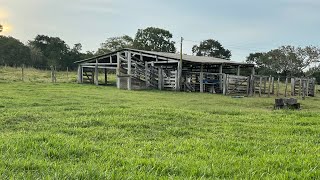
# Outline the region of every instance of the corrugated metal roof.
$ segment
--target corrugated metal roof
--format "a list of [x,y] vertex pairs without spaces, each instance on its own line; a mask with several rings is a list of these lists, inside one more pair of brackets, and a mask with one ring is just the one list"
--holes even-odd
[[[196,63],[211,64],[220,64],[239,65],[254,66],[253,64],[249,64],[241,62],[232,61],[219,58],[211,57],[198,56],[188,55],[183,55],[183,61],[187,61]],[[138,53],[142,53],[150,55],[158,56],[160,57],[172,59],[176,60],[180,60],[180,54],[174,53],[157,52],[153,51],[148,51],[133,49],[126,48],[121,50],[110,53],[103,55],[91,58],[88,59],[75,62],[75,63],[79,63],[88,61],[93,60],[97,58],[100,58],[104,56],[108,56],[116,53],[119,52],[128,50],[131,51]]]

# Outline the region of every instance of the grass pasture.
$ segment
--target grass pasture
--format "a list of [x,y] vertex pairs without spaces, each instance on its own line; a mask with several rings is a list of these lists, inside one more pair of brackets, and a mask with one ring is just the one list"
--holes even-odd
[[0,179],[155,179],[312,179],[320,179],[320,96],[302,101],[302,111],[272,111],[274,98],[252,98],[234,99],[221,95],[151,91],[126,91],[107,86],[82,85],[63,83],[13,82],[0,79]]

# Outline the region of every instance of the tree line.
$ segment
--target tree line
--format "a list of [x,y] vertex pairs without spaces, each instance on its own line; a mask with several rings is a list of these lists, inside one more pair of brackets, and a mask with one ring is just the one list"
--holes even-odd
[[267,75],[287,77],[301,77],[305,76],[316,77],[320,84],[320,49],[315,46],[298,47],[287,45],[289,46],[282,46],[276,49],[271,50],[267,52],[262,52],[252,53],[247,57],[246,62],[249,63],[254,63],[256,66],[256,70],[259,75]]
[[[177,51],[175,44],[177,43],[172,40],[173,36],[171,32],[164,29],[152,27],[150,27],[143,29],[139,29],[134,38],[127,35],[116,37],[110,37],[105,42],[101,43],[100,48],[93,52],[90,51],[82,52],[82,46],[80,43],[74,44],[72,48],[63,40],[58,37],[52,37],[45,35],[38,35],[33,39],[24,44],[19,40],[12,37],[0,36],[0,65],[17,66],[24,65],[36,67],[46,67],[51,66],[75,68],[75,64],[72,62],[79,60],[89,58],[94,56],[112,52],[125,48],[131,48],[149,51],[165,52],[176,53]],[[212,39],[208,39],[193,47],[192,52],[198,56],[209,56],[230,59],[231,55],[231,51],[226,49],[217,41]]]
[[[177,53],[176,43],[173,39],[173,34],[169,31],[164,29],[153,27],[138,30],[134,37],[126,35],[107,38],[96,51],[82,52],[82,46],[79,42],[71,47],[63,40],[58,37],[52,37],[44,35],[38,35],[33,39],[24,44],[17,39],[0,35],[0,65],[17,66],[24,64],[28,66],[39,67],[46,67],[51,66],[75,68],[74,61],[89,58],[94,56],[112,52],[125,48],[130,48],[151,51]],[[315,46],[298,47],[290,46],[283,46],[266,52],[258,52],[249,54],[246,60],[247,63],[254,63],[257,67],[256,72],[260,75],[287,76],[317,76],[320,82],[319,62],[320,54],[320,49]],[[221,43],[213,39],[207,39],[192,47],[192,53],[197,56],[204,56],[215,57],[230,60],[232,54],[230,50],[224,48]],[[0,25],[0,33],[2,29]]]

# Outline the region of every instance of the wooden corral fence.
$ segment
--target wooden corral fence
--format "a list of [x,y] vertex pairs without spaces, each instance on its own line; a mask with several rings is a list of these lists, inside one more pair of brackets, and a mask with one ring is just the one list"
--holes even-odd
[[308,78],[291,78],[291,95],[294,96],[314,96],[315,94],[315,78],[310,79]]
[[259,96],[266,95],[271,96],[269,95],[274,94],[275,86],[274,81],[274,77],[268,76],[251,76],[251,85],[249,93],[250,95],[254,95],[258,94]]
[[225,81],[223,94],[225,95],[240,94],[245,94],[249,95],[250,89],[250,77],[245,76],[229,75],[225,74],[224,76],[225,76],[226,81]]
[[[103,70],[106,77],[108,69],[116,70],[117,86],[120,89],[134,90],[137,89],[153,89],[208,93],[212,93],[228,95],[257,96],[268,96],[275,95],[280,96],[281,94],[295,96],[314,96],[315,92],[315,79],[301,78],[286,78],[285,83],[284,93],[281,93],[284,84],[280,82],[280,78],[275,79],[273,76],[261,76],[255,75],[254,64],[246,64],[215,58],[201,57],[184,55],[182,57],[174,53],[166,53],[128,49],[124,49],[115,52],[76,62],[78,65],[78,82],[81,83],[87,82],[99,85],[99,81],[98,74]],[[248,75],[251,69],[250,76],[241,76],[240,68],[245,68]],[[107,83],[105,76],[105,84]]]
[[[279,76],[277,79],[271,76],[259,76],[255,75],[247,76],[242,76],[223,74],[222,77],[223,77],[219,82],[221,83],[224,96],[225,95],[238,95],[257,96],[261,97],[262,96],[266,96],[270,97],[272,95],[280,96],[282,93],[286,98],[289,94],[292,96],[300,96],[304,97],[309,96],[315,96],[316,86],[316,78],[286,78],[285,83],[284,81],[285,87],[283,90],[281,87],[282,81],[281,83]],[[291,87],[288,85],[291,84]]]
[[188,72],[183,74],[184,79],[183,88],[181,88],[185,91],[194,92],[201,92],[218,93],[222,93],[224,84],[225,74],[217,73],[213,73],[195,72]]

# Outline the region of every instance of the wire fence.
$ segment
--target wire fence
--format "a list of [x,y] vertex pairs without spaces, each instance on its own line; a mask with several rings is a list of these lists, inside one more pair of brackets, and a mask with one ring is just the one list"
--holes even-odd
[[49,83],[49,82],[56,83],[75,83],[77,80],[77,73],[75,70],[71,70],[70,71],[68,67],[56,68],[58,67],[48,67],[46,66],[34,68],[35,67],[24,67],[26,66],[16,67],[0,66],[0,81],[9,82],[28,82]]

